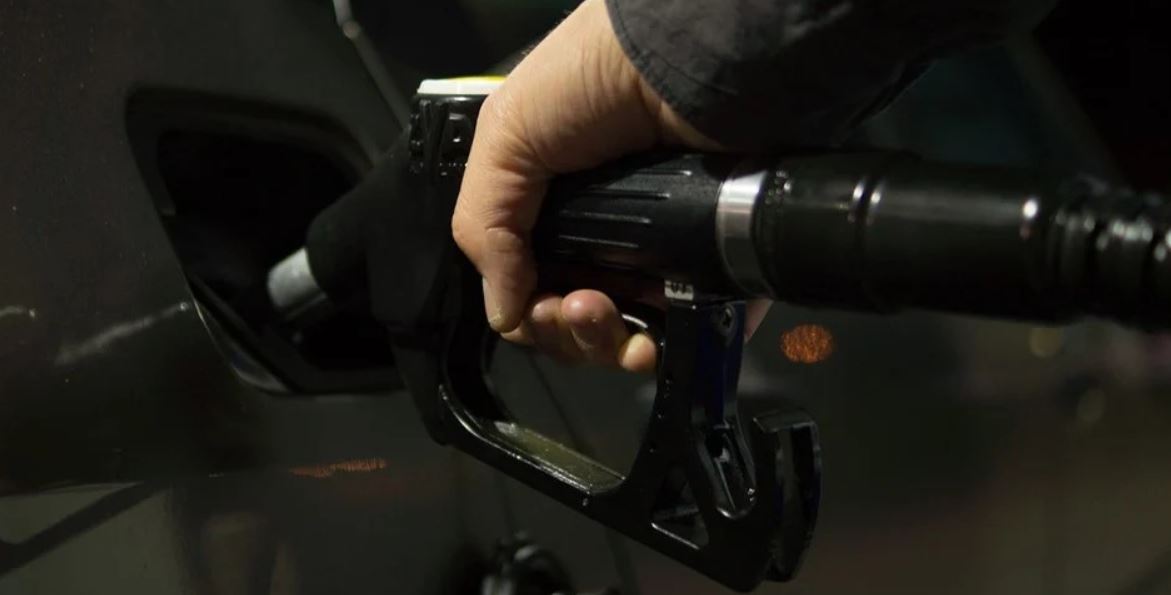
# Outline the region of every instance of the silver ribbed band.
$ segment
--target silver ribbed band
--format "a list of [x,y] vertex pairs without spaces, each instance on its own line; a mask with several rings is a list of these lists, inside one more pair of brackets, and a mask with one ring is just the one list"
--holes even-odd
[[716,237],[725,270],[729,276],[748,296],[766,296],[770,293],[768,284],[763,275],[753,240],[752,225],[754,212],[764,186],[768,171],[758,160],[747,159],[736,166],[720,188],[716,211]]

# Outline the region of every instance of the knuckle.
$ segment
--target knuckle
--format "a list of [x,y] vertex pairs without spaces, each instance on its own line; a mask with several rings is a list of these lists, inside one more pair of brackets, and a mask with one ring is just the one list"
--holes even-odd
[[514,100],[506,83],[486,97],[481,107],[479,122],[491,127],[510,120],[515,111],[513,107]]
[[500,97],[502,96],[501,87],[486,96],[481,107],[479,121],[481,123],[489,122],[496,117],[499,109]]
[[510,126],[513,119],[512,115],[514,111],[508,104],[512,102],[505,97],[502,88],[487,96],[481,106],[477,119],[475,136],[472,144],[482,146],[494,144],[497,137]]
[[489,229],[485,233],[486,247],[489,252],[507,256],[518,255],[522,255],[527,243],[522,235],[513,229],[505,227],[494,227]]
[[474,232],[474,226],[470,224],[467,217],[461,210],[457,209],[453,215],[451,222],[451,232],[454,240],[461,250],[467,252],[473,247],[472,236]]

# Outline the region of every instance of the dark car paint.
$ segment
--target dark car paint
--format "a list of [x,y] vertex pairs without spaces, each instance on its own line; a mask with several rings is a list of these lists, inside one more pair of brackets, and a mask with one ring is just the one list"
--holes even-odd
[[[625,593],[714,593],[714,585],[641,546],[612,540],[594,524],[428,439],[405,394],[286,398],[266,394],[239,380],[198,310],[127,137],[127,101],[143,88],[198,92],[328,116],[372,160],[399,129],[324,2],[305,0],[186,3],[123,1],[0,5],[0,264],[0,593],[466,593],[492,541],[524,529],[565,561],[582,590],[622,584]],[[822,424],[826,476],[823,518],[805,570],[793,584],[764,586],[761,593],[1158,593],[1171,583],[1171,404],[1166,395],[1166,343],[1104,326],[1083,323],[1058,334],[1015,324],[913,314],[887,318],[778,308],[758,335],[742,385],[751,398],[780,392],[804,403]],[[1017,59],[994,52],[966,59],[931,75],[971,81],[970,87],[924,83],[872,129],[875,138],[946,157],[1102,169],[1045,122],[1052,110],[1011,77],[1032,76]],[[519,396],[518,409],[555,436],[575,432],[618,466],[631,453],[645,406],[642,379],[582,370],[548,373],[558,412],[520,354],[502,357],[501,386]],[[826,362],[803,366],[780,357],[776,337],[799,324],[820,324],[835,336],[835,352]],[[915,115],[923,103],[950,106],[936,121]]]

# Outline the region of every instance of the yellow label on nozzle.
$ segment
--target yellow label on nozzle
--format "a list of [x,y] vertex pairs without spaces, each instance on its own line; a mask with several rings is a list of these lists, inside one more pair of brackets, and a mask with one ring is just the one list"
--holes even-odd
[[428,79],[421,82],[417,90],[419,95],[487,95],[500,86],[506,78],[502,76],[470,76],[442,79]]

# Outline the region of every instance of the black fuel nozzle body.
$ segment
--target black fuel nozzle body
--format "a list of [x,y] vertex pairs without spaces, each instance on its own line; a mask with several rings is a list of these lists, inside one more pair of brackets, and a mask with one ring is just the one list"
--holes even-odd
[[1067,182],[1016,170],[932,163],[904,154],[883,152],[746,158],[728,155],[682,154],[639,155],[587,172],[558,178],[552,183],[532,237],[537,260],[631,273],[663,281],[667,307],[646,324],[659,345],[658,390],[645,438],[631,470],[624,475],[527,428],[511,416],[485,380],[484,366],[495,339],[484,319],[480,277],[450,240],[450,222],[480,103],[477,97],[419,95],[409,131],[359,187],[316,218],[304,249],[273,269],[268,289],[276,306],[292,315],[323,291],[333,303],[362,303],[390,328],[398,367],[433,438],[454,446],[575,509],[737,590],[750,590],[763,579],[786,580],[796,572],[816,522],[820,489],[820,461],[816,425],[801,411],[787,407],[742,418],[735,399],[744,329],[744,298],[761,297],[812,306],[884,312],[913,308],[1057,322],[1085,313],[1148,329],[1163,329],[1171,322],[1171,273],[1168,261],[1171,209],[1164,200],[1075,179]]
[[[1136,193],[1083,177],[1062,178],[1019,169],[929,162],[905,153],[858,152],[755,157],[709,154],[653,154],[633,156],[596,169],[554,179],[532,237],[536,256],[543,263],[573,263],[601,269],[630,271],[701,293],[739,298],[763,297],[809,306],[887,312],[910,308],[1053,322],[1090,314],[1152,331],[1171,325],[1171,204],[1162,196]],[[385,276],[369,268],[372,243],[382,243],[394,254],[396,246],[421,246],[416,234],[441,234],[433,243],[442,245],[475,125],[477,98],[425,97],[417,98],[410,138],[404,138],[356,189],[313,221],[307,242],[308,262],[317,286],[338,303],[370,292],[369,283]],[[433,266],[424,262],[406,281],[424,283]]]
[[766,298],[802,305],[887,313],[912,308],[1046,322],[1062,322],[1088,314],[1151,331],[1171,325],[1171,203],[1161,196],[1129,192],[1086,178],[1060,178],[1023,170],[929,162],[904,153],[873,152],[780,157],[742,161],[711,155],[640,157],[555,183],[534,235],[540,257],[635,271],[725,295]]

